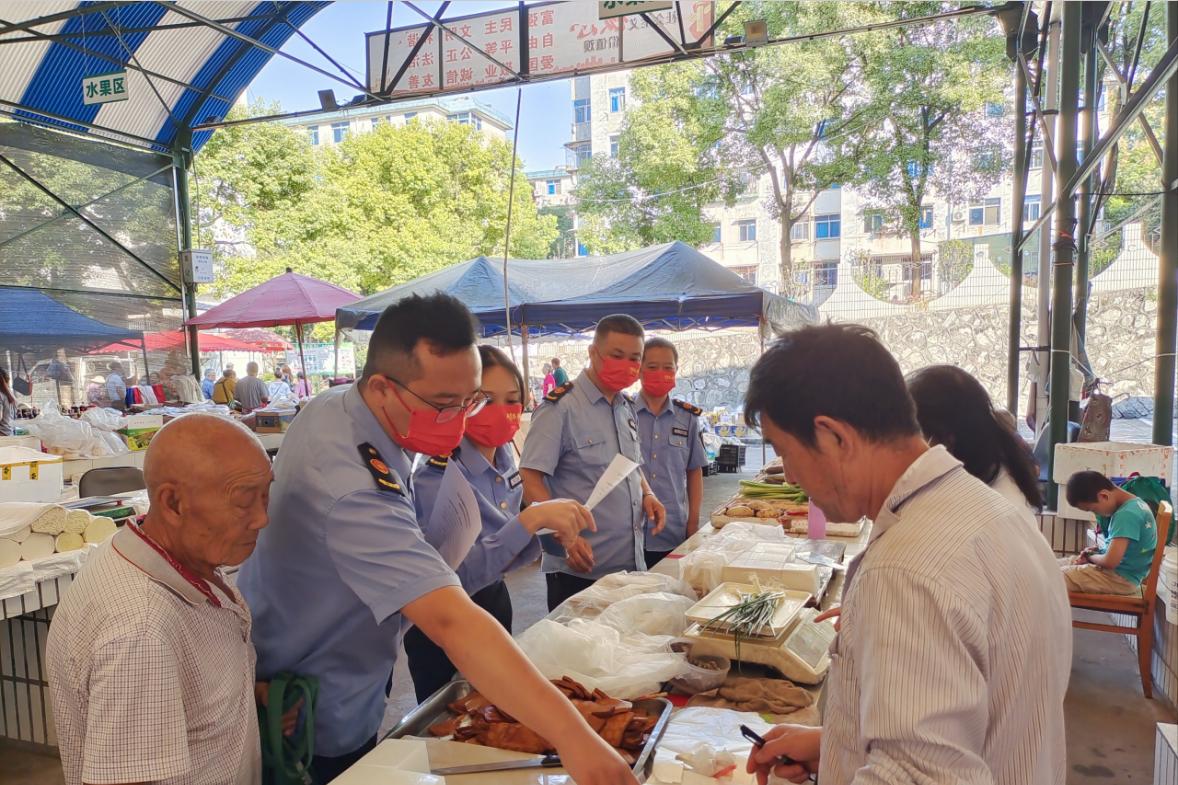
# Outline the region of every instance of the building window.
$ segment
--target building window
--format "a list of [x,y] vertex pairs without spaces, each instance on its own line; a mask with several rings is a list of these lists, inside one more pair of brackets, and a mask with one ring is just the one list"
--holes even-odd
[[560,181],[557,179],[548,179],[545,186],[547,195],[556,195],[560,194]]
[[863,230],[865,234],[873,234],[880,233],[883,229],[885,221],[883,212],[880,210],[869,210],[864,212],[864,226]]
[[977,153],[973,157],[973,167],[977,170],[985,171],[994,169],[998,166],[999,160],[997,154],[992,151],[985,151]]
[[346,121],[333,123],[331,125],[333,140],[337,144],[343,141],[349,130],[349,123]]
[[307,127],[308,138],[311,144],[316,146],[320,143],[318,126]]
[[406,112],[403,116],[404,122],[407,123],[417,116],[417,112]]
[[[922,259],[920,267],[920,276],[922,281],[932,281],[932,262],[931,258],[926,258],[927,255],[922,255]],[[912,273],[913,265],[908,259],[901,263],[902,269],[902,279],[904,283],[912,283]]]
[[589,99],[577,99],[573,101],[574,113],[574,122],[580,124],[590,122],[590,103]]
[[482,126],[482,119],[475,113],[468,111],[453,113],[448,115],[448,119],[459,124],[472,126],[477,130],[481,130]]
[[592,151],[590,143],[584,143],[574,147],[575,160],[578,167],[587,166],[592,159]]
[[370,118],[370,128],[374,131],[381,125],[385,118],[377,116]]
[[969,209],[969,225],[977,226],[986,225],[998,225],[1000,222],[1001,198],[989,198],[978,204],[972,205]]
[[757,238],[757,234],[756,219],[751,219],[747,220],[742,220],[737,222],[740,242],[754,242]]
[[790,232],[790,237],[792,241],[804,241],[809,239],[809,218],[804,216],[796,221],[791,227]]
[[586,245],[578,241],[576,252],[577,256],[583,257],[590,255]]
[[757,275],[757,265],[748,265],[744,266],[735,266],[728,269],[740,276],[744,281],[755,284]]
[[832,239],[841,237],[841,220],[839,214],[817,215],[814,220],[815,236],[816,239]]
[[1030,167],[1032,169],[1040,169],[1043,167],[1044,157],[1042,142],[1037,141],[1032,144]]
[[994,102],[986,102],[985,107],[985,112],[988,117],[1002,117],[1004,114],[1004,107],[1002,103]]
[[722,225],[718,223],[713,224],[713,228],[712,243],[722,243]]
[[624,111],[625,107],[625,87],[617,87],[615,88],[610,88],[608,93],[610,109],[610,113],[616,113]]
[[1041,204],[1040,195],[1026,195],[1024,202],[1024,213],[1023,217],[1024,221],[1031,222],[1037,221],[1041,215]]
[[619,135],[612,135],[609,137],[610,151],[610,157],[615,159],[618,157],[619,149]]
[[837,273],[838,263],[833,261],[831,262],[814,262],[814,274],[815,286],[821,288],[834,288],[837,284]]
[[922,205],[920,212],[919,223],[919,229],[928,229],[933,227],[933,207],[929,205]]

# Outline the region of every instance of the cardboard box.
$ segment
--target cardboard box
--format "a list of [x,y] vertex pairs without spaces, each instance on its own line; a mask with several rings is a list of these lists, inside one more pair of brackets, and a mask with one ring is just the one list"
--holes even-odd
[[255,432],[260,433],[284,433],[289,427],[295,416],[296,412],[272,412],[259,410],[255,412]]
[[160,429],[156,426],[155,428],[131,429],[120,431],[120,435],[131,451],[141,451],[146,450],[151,440]]
[[1172,467],[1174,456],[1174,448],[1165,446],[1119,442],[1056,444],[1052,480],[1060,484],[1066,484],[1071,475],[1079,471],[1088,470],[1098,471],[1110,478],[1124,478],[1134,473],[1161,478],[1167,486],[1173,486]]
[[136,414],[126,416],[123,421],[123,426],[121,430],[125,432],[129,431],[153,429],[157,430],[163,426],[165,420],[162,415],[144,414]]

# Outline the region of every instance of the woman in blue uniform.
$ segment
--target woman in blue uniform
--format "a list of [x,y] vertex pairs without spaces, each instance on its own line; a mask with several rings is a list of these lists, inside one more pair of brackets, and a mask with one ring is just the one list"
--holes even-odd
[[[429,522],[447,464],[454,463],[470,484],[478,502],[482,523],[481,533],[455,572],[475,603],[490,613],[510,632],[512,621],[511,601],[503,576],[512,570],[533,563],[540,555],[540,544],[534,535],[539,522],[529,515],[520,516],[523,490],[511,442],[518,429],[523,408],[524,379],[516,366],[501,349],[479,345],[482,368],[482,391],[488,403],[476,416],[467,420],[463,442],[449,457],[434,457],[423,463],[413,475],[414,500],[427,542],[437,545],[447,534],[430,530]],[[418,702],[423,701],[452,678],[456,670],[444,652],[415,627],[404,635],[404,644]]]

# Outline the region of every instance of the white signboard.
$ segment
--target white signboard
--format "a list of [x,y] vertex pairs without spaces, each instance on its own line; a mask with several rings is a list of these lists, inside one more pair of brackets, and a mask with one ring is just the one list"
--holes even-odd
[[181,252],[182,263],[186,279],[190,283],[212,283],[214,279],[213,253],[211,250],[196,249]]
[[673,2],[662,2],[655,0],[604,0],[599,3],[599,19],[606,19],[636,14],[667,10],[672,8]]
[[83,77],[82,82],[83,100],[86,105],[128,100],[126,70],[102,74]]
[[[510,81],[515,77],[500,65],[519,73],[524,66],[531,77],[569,75],[671,54],[676,50],[640,16],[621,16],[599,20],[596,5],[582,2],[551,2],[526,6],[524,20],[518,7],[444,21],[450,32],[431,31],[396,84],[392,84],[405,59],[430,28],[427,24],[370,33],[367,37],[368,86],[374,93],[383,90],[382,76],[393,96],[469,90]],[[697,41],[709,30],[714,18],[714,3],[709,0],[678,0],[673,3],[655,3],[671,9],[648,14],[668,37],[683,44]],[[676,9],[684,16],[682,38]]]

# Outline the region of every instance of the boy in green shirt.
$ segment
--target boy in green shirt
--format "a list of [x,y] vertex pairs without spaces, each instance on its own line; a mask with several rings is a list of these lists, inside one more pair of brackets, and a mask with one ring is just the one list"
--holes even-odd
[[1076,559],[1060,561],[1068,591],[1125,595],[1137,594],[1151,567],[1157,544],[1157,529],[1153,513],[1144,501],[1113,484],[1107,477],[1096,471],[1081,471],[1070,476],[1066,488],[1066,497],[1069,505],[1109,519],[1103,547],[1087,547]]

